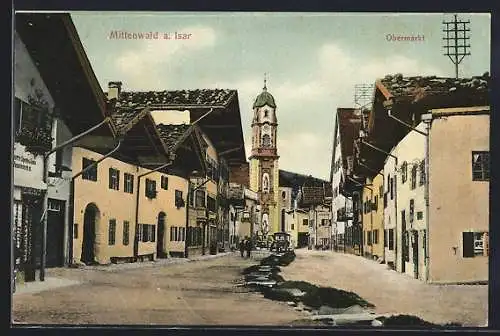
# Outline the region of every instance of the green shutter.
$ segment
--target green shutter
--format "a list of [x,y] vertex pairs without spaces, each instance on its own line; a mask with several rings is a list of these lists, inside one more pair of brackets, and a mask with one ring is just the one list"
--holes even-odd
[[466,258],[474,257],[474,233],[472,232],[463,232],[463,257]]

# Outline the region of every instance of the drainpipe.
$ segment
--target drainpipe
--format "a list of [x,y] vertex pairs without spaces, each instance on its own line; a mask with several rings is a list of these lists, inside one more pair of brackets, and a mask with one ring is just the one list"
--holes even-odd
[[96,166],[105,159],[109,157],[119,149],[123,140],[119,140],[117,146],[98,160],[94,162],[90,165],[86,167],[78,173],[71,178],[70,185],[70,196],[69,194],[70,202],[68,207],[69,211],[69,228],[68,232],[69,246],[69,265],[73,265],[73,247],[74,227],[73,223],[74,219],[74,205],[75,183],[76,179],[87,171]]
[[429,137],[432,119],[432,114],[430,113],[422,116],[422,120],[426,123],[426,133],[425,158],[425,193],[426,219],[426,230],[425,241],[426,245],[425,252],[425,261],[426,265],[425,270],[425,281],[428,282],[429,280],[429,267],[430,269],[429,260],[430,262],[429,253],[429,217],[429,210],[430,206],[429,195],[429,183],[430,143],[430,139]]
[[[111,117],[107,117],[96,125],[87,130],[56,146],[43,156],[43,182],[47,184],[48,178],[48,163],[49,156],[55,152],[64,148],[74,143],[102,126],[111,122]],[[42,235],[41,258],[41,264],[39,276],[40,281],[44,281],[45,279],[46,257],[47,241],[47,218],[46,214],[48,210],[48,187],[44,195],[43,206],[44,210],[42,215],[39,221],[42,227]]]

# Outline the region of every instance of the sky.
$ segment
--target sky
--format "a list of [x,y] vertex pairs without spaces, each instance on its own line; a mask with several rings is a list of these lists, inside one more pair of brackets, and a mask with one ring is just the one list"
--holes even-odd
[[[107,91],[108,81],[122,81],[124,90],[130,91],[218,88],[237,89],[247,158],[250,154],[252,106],[256,96],[262,92],[264,73],[267,73],[267,87],[277,103],[279,168],[329,180],[335,116],[338,107],[354,107],[354,84],[371,84],[388,74],[455,76],[454,64],[443,53],[443,20],[453,20],[453,14],[329,13],[195,13],[70,12],[93,69],[103,90]],[[460,64],[459,77],[468,77],[490,71],[490,14],[461,14],[458,19],[470,20],[470,53]],[[112,31],[135,33],[158,33],[158,39],[146,40],[110,39]],[[388,41],[388,34],[423,36],[419,41]],[[188,40],[175,40],[174,32],[192,34]],[[170,34],[171,39],[165,39],[165,33]]]

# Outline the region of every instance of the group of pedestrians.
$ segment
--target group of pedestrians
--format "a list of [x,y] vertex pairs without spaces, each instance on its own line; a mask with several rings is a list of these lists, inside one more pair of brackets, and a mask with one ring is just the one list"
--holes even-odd
[[244,258],[245,256],[245,250],[246,252],[246,257],[248,258],[251,256],[252,244],[251,240],[246,236],[245,238],[240,241],[239,246],[241,257]]

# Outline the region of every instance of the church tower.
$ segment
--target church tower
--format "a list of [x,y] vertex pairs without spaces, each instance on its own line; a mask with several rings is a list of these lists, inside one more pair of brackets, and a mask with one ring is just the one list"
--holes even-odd
[[264,84],[263,91],[257,96],[253,105],[252,134],[252,145],[251,156],[249,157],[250,165],[249,173],[250,175],[250,189],[254,191],[258,192],[261,209],[260,213],[261,225],[268,236],[276,232],[280,231],[279,226],[279,173],[277,145],[277,131],[276,104],[273,96],[267,90],[265,79]]

